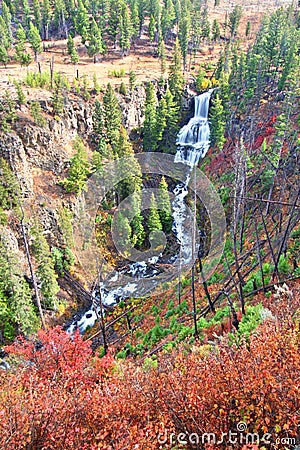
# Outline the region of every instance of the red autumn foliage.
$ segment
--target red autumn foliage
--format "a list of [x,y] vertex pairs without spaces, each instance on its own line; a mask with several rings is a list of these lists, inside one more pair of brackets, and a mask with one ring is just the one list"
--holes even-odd
[[[284,445],[276,444],[276,439],[291,438],[298,434],[300,398],[300,333],[297,321],[291,319],[299,305],[299,296],[284,295],[269,301],[273,314],[283,314],[279,318],[265,321],[248,341],[237,347],[229,346],[224,336],[220,344],[212,347],[196,345],[189,354],[177,351],[171,354],[161,356],[158,368],[141,367],[132,362],[118,363],[111,353],[101,359],[92,355],[88,344],[77,334],[72,340],[61,328],[39,333],[40,348],[36,349],[31,342],[22,341],[8,348],[22,363],[15,369],[0,374],[0,448],[7,450],[28,449],[92,449],[120,450],[135,449],[155,450],[175,448],[169,442],[170,433],[196,433],[200,438],[205,433],[216,433],[217,438],[221,438],[221,433],[236,432],[239,421],[247,424],[247,433],[271,434],[272,448],[282,449]],[[218,445],[188,443],[181,448],[232,449],[253,449],[261,447],[225,443]],[[166,444],[158,444],[158,433],[168,436]]]

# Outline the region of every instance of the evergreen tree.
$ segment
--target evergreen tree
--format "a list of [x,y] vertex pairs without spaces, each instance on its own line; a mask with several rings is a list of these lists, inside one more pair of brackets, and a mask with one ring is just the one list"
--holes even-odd
[[218,19],[214,19],[212,27],[212,38],[214,41],[218,41],[220,38],[220,33],[221,35],[220,28],[219,24],[217,20]]
[[7,5],[5,1],[2,1],[2,7],[1,14],[4,22],[6,26],[6,36],[8,47],[5,48],[9,48],[11,45],[13,39],[12,32],[12,28],[11,24],[12,18],[9,7]]
[[0,45],[0,63],[4,65],[6,69],[7,64],[9,60],[9,58],[6,48],[4,46]]
[[121,124],[121,111],[119,105],[118,100],[114,93],[113,89],[110,83],[107,86],[106,92],[103,97],[104,117],[104,121],[106,132],[106,136],[109,144],[114,148],[117,144],[119,137],[119,132]]
[[229,29],[232,37],[233,36],[234,37],[237,33],[237,32],[240,22],[242,15],[242,10],[241,6],[238,5],[237,4],[229,15]]
[[166,121],[167,126],[165,127],[163,135],[160,146],[161,149],[168,152],[174,148],[178,131],[179,113],[179,107],[175,101],[174,97],[169,89],[167,89],[164,97],[166,101],[167,108]]
[[176,39],[174,51],[172,63],[170,67],[169,78],[169,86],[172,93],[176,102],[180,105],[182,101],[182,97],[184,88],[184,78],[182,72],[182,57],[179,42],[177,38]]
[[131,0],[130,3],[131,20],[132,28],[132,37],[134,41],[138,36],[139,34],[139,20],[138,1],[136,0]]
[[205,5],[201,13],[201,34],[203,39],[209,39],[210,35],[210,23],[208,19],[208,9]]
[[32,300],[29,286],[24,278],[20,267],[19,258],[15,251],[10,248],[9,242],[2,233],[0,243],[0,339],[10,340],[21,332],[28,336],[39,328],[39,321]]
[[30,44],[34,53],[35,59],[36,62],[38,54],[42,52],[42,42],[39,31],[33,24],[34,23],[30,22],[30,26],[28,34]]
[[90,170],[87,153],[83,143],[81,139],[77,138],[74,143],[74,148],[76,152],[70,161],[69,176],[64,180],[61,183],[65,188],[68,192],[80,195],[83,190],[86,190],[86,186],[87,176]]
[[117,236],[115,236],[116,240],[117,240],[116,244],[117,244],[119,248],[123,248],[123,253],[126,258],[127,254],[126,247],[131,247],[131,236],[132,232],[130,224],[128,219],[120,212],[118,212],[115,221],[116,219],[116,226]]
[[123,159],[117,161],[118,175],[123,174],[126,176],[118,185],[117,191],[119,199],[122,200],[130,195],[135,191],[140,191],[142,183],[142,175],[141,168],[138,162],[135,158],[133,149],[131,143],[129,142],[127,133],[124,127],[121,126],[119,135],[119,139],[116,147],[115,148],[115,153],[117,157]]
[[150,18],[148,32],[150,43],[152,43],[154,42],[155,34],[155,20],[153,15],[151,15]]
[[161,72],[163,76],[166,70],[166,51],[164,42],[162,38],[160,36],[159,38],[158,51],[158,55],[161,61]]
[[211,135],[211,144],[216,146],[221,150],[225,142],[225,136],[224,138],[225,129],[225,125],[224,110],[221,99],[217,93],[213,101],[210,110]]
[[138,8],[139,26],[139,33],[141,36],[142,29],[144,22],[146,14],[147,6],[147,0],[138,0]]
[[189,39],[190,29],[191,23],[190,16],[189,12],[187,8],[184,8],[182,12],[181,18],[179,24],[179,39],[183,61],[184,67],[186,67],[186,60],[188,51]]
[[41,8],[40,1],[38,0],[33,0],[33,7],[34,17],[36,26],[40,31],[41,27],[41,18],[42,20]]
[[26,51],[25,45],[26,41],[26,33],[24,29],[20,23],[19,25],[16,32],[17,42],[15,46],[15,59],[20,62],[21,66],[27,66],[31,63],[32,59],[30,54]]
[[145,114],[145,118],[143,126],[143,146],[145,151],[153,151],[156,147],[156,134],[157,130],[156,125],[156,97],[153,83],[149,82],[147,86],[146,91]]
[[169,34],[173,27],[175,23],[176,17],[174,6],[172,0],[164,0],[164,6],[163,4],[161,23],[162,35],[165,41],[165,43],[168,39]]
[[104,45],[102,38],[102,34],[100,29],[94,19],[92,19],[92,22],[89,30],[88,37],[88,44],[86,44],[87,50],[89,56],[94,58],[94,63],[98,62],[97,61],[97,55],[102,54],[104,54],[105,50]]
[[166,97],[162,97],[157,108],[156,113],[156,121],[155,128],[156,126],[155,135],[155,144],[156,142],[155,150],[159,143],[162,139],[165,130],[167,125],[167,115],[168,113],[167,102],[165,98]]
[[122,51],[122,56],[127,53],[127,52],[130,48],[132,33],[133,35],[133,30],[130,18],[128,7],[126,3],[127,2],[122,2],[121,9],[121,14],[119,26],[120,30],[119,35],[119,44]]
[[2,16],[0,16],[0,36],[1,44],[6,50],[10,49],[11,45],[10,34],[9,29]]
[[85,44],[85,42],[88,38],[89,20],[87,9],[86,9],[82,0],[78,0],[78,5],[76,19],[76,29],[77,33],[81,36],[83,44]]
[[163,227],[163,230],[168,233],[171,231],[172,227],[172,211],[171,204],[168,192],[168,185],[164,177],[165,176],[163,176],[159,184],[159,189],[160,191],[157,197],[157,202],[161,223]]
[[135,87],[136,83],[136,76],[135,72],[131,70],[129,73],[129,80],[130,92],[132,93]]
[[131,200],[131,206],[133,213],[134,216],[131,222],[132,233],[131,240],[133,246],[138,245],[136,246],[140,246],[143,244],[145,237],[145,231],[143,225],[143,218],[140,211],[141,205],[141,196],[139,191],[135,191],[132,195]]
[[14,80],[14,84],[16,89],[18,101],[19,105],[22,105],[26,103],[26,97],[23,91],[21,82],[19,82],[16,80]]
[[54,88],[52,98],[52,102],[54,114],[55,114],[59,115],[63,113],[64,107],[63,83],[63,80],[61,75],[57,75],[55,78],[54,83]]
[[94,105],[93,117],[92,115],[93,121],[93,128],[94,132],[100,136],[104,136],[104,114],[103,107],[101,103],[97,98]]
[[58,301],[57,294],[60,288],[57,282],[57,275],[54,268],[54,263],[51,254],[48,242],[47,241],[40,226],[36,225],[31,229],[31,233],[33,240],[33,249],[37,264],[37,269],[36,273],[38,278],[40,282],[40,286],[42,297],[42,302],[44,307],[49,308],[56,310]]
[[43,117],[42,112],[41,104],[38,102],[32,102],[30,105],[30,112],[36,124],[42,127],[45,127],[47,123],[46,119]]
[[156,201],[153,193],[152,193],[150,202],[149,213],[147,221],[147,225],[150,232],[159,231],[161,231],[163,227],[160,218],[158,210]]
[[49,25],[51,21],[51,7],[50,0],[43,0],[42,5],[41,14],[42,12],[42,17],[43,37],[46,40],[48,40],[49,36]]
[[4,101],[0,106],[0,110],[4,110],[5,112],[4,117],[3,115],[2,120],[1,127],[3,131],[10,131],[12,126],[15,122],[17,118],[16,109],[16,103],[11,96],[10,92],[7,89],[4,94]]
[[68,36],[67,44],[67,48],[69,56],[70,56],[71,60],[74,65],[79,61],[79,56],[77,51],[75,47],[74,40],[70,34]]
[[15,175],[10,168],[8,164],[4,158],[0,158],[0,205],[1,209],[6,210],[10,210],[17,207],[19,204],[21,194],[18,180]]
[[64,0],[55,0],[54,5],[54,24],[57,29],[61,32],[62,31],[64,32],[66,39],[68,34],[66,23],[66,16],[67,14],[65,2]]
[[108,32],[115,46],[117,45],[117,39],[120,34],[120,27],[122,15],[123,5],[124,1],[122,0],[111,0],[110,3],[110,9],[108,21]]

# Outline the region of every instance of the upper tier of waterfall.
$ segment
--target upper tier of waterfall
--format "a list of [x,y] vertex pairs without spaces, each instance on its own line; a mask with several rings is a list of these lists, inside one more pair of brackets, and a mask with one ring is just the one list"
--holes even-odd
[[179,147],[175,156],[175,162],[182,162],[192,167],[198,164],[199,159],[204,157],[209,148],[210,142],[210,130],[208,120],[209,103],[212,90],[209,91],[195,97],[194,117],[192,117],[186,125],[182,127],[177,137],[176,143]]

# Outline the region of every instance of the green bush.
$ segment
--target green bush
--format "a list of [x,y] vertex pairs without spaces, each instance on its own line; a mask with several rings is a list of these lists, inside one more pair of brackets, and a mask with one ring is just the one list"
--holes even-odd
[[118,70],[117,69],[113,69],[113,70],[108,72],[108,76],[110,77],[121,78],[125,76],[125,70],[126,69],[122,68]]
[[279,274],[283,274],[286,275],[290,273],[291,269],[288,261],[288,257],[285,258],[283,255],[281,255],[279,261],[278,266],[278,270]]

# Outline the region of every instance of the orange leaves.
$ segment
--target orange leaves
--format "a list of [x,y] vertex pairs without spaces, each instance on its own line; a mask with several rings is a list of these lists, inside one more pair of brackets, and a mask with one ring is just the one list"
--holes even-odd
[[[112,353],[101,359],[92,356],[89,345],[77,335],[72,339],[59,328],[39,334],[40,346],[23,340],[8,349],[23,360],[22,365],[16,370],[0,375],[0,447],[9,450],[32,448],[50,449],[115,450],[134,449],[159,450],[158,435],[162,433],[186,434],[195,433],[200,437],[205,433],[215,433],[220,440],[222,433],[237,432],[237,423],[244,423],[247,427],[245,433],[271,434],[273,443],[277,438],[292,437],[297,433],[298,421],[300,381],[300,338],[297,324],[272,322],[264,322],[248,344],[235,349],[227,345],[225,340],[217,347],[212,347],[205,357],[196,349],[188,354],[180,352],[161,357],[157,370],[147,371],[131,362],[115,363]],[[219,446],[206,444],[206,448],[217,449],[241,448],[249,450],[259,449],[258,445],[231,447],[225,439]],[[171,445],[167,444],[161,448],[170,449]],[[185,448],[189,449],[196,448],[189,444]]]

